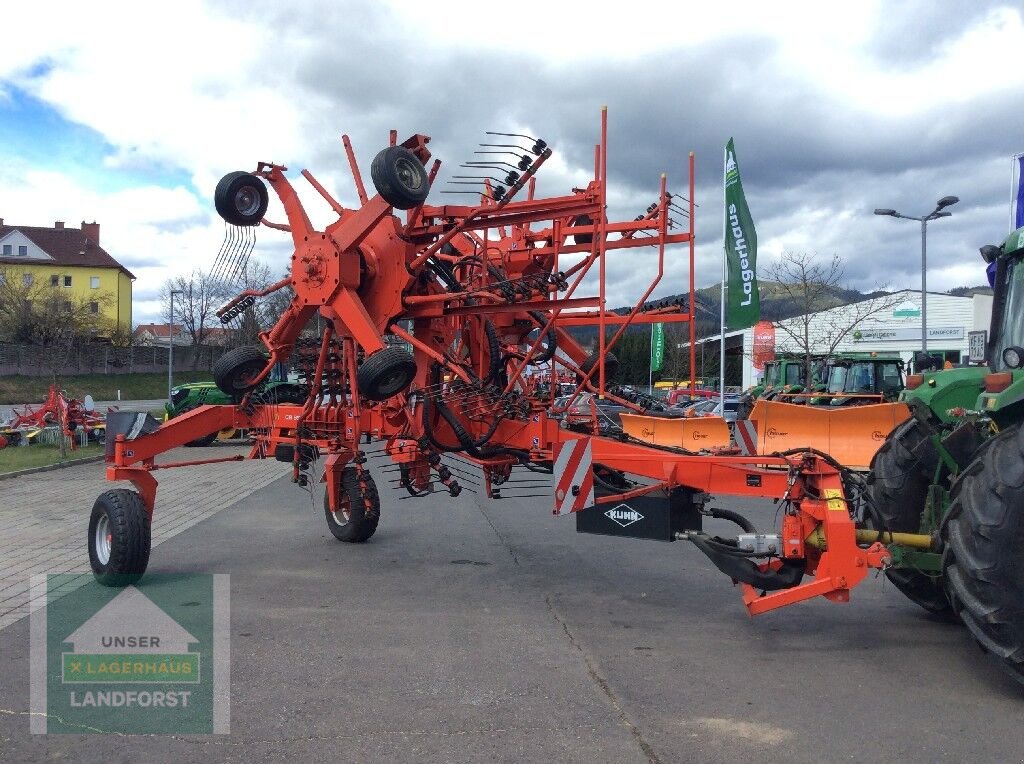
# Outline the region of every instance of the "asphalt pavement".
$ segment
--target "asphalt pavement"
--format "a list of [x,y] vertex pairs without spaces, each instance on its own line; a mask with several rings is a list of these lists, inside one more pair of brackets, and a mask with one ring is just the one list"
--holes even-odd
[[[515,761],[624,762],[1019,761],[1024,755],[1020,726],[1024,689],[1007,678],[970,643],[962,627],[929,616],[901,596],[883,577],[861,584],[846,606],[817,600],[753,619],[745,614],[738,591],[691,545],[576,535],[573,518],[552,518],[547,497],[485,501],[467,491],[457,499],[437,494],[418,500],[384,489],[381,527],[368,544],[340,544],[327,532],[319,500],[281,479],[154,548],[149,571],[229,573],[231,577],[231,734],[219,736],[28,735],[28,618],[0,631],[0,759],[95,761]],[[768,503],[721,499],[713,504],[745,511],[762,527],[772,527],[775,509]]]

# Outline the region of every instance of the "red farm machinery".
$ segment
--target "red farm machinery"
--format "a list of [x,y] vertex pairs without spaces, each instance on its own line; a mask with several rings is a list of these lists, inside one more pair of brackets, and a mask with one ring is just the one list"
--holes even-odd
[[[156,470],[203,462],[155,463],[155,456],[220,429],[247,429],[252,439],[251,458],[275,458],[291,465],[292,478],[298,485],[325,482],[325,518],[333,535],[344,541],[364,542],[376,531],[381,498],[366,462],[372,441],[397,464],[400,488],[413,495],[462,489],[441,457],[454,453],[481,469],[486,496],[495,496],[516,466],[551,474],[554,514],[577,514],[577,530],[627,535],[692,542],[741,587],[748,612],[756,614],[818,596],[841,602],[873,570],[895,565],[893,544],[927,551],[934,541],[930,536],[871,529],[861,523],[864,481],[824,453],[805,449],[764,456],[744,456],[729,448],[702,451],[658,446],[627,437],[560,428],[557,415],[583,393],[642,414],[645,405],[614,385],[616,344],[628,327],[655,322],[684,322],[694,335],[694,157],[689,155],[684,193],[670,193],[664,174],[647,210],[624,222],[608,220],[607,113],[602,113],[592,181],[561,196],[537,198],[536,177],[553,154],[545,141],[524,135],[492,134],[469,167],[472,204],[429,205],[426,198],[440,171],[423,134],[399,141],[396,132],[370,165],[373,195],[365,188],[349,138],[342,138],[360,206],[346,209],[306,170],[302,174],[337,217],[321,231],[313,226],[283,166],[259,162],[254,172],[230,172],[216,186],[215,205],[229,232],[214,268],[222,278],[235,277],[252,248],[253,232],[259,225],[290,235],[293,249],[289,276],[265,290],[243,290],[218,312],[229,322],[274,290],[291,289],[291,304],[261,336],[263,346],[232,349],[215,365],[215,382],[235,399],[235,405],[202,406],[160,426],[142,414],[112,413],[108,425],[106,477],[134,485],[104,492],[94,505],[88,544],[94,574],[104,585],[126,585],[144,574],[150,551],[149,527],[157,496]],[[639,247],[657,259],[652,278],[632,309],[622,316],[606,308],[606,265],[615,257]],[[734,511],[707,507],[711,494],[771,498],[780,502],[781,528],[765,533]],[[649,302],[664,273],[667,254],[689,258],[689,301]],[[260,388],[277,363],[299,364],[306,387],[304,396],[280,401]],[[701,529],[706,515],[732,521],[740,530],[734,537],[712,536]],[[569,328],[597,326],[594,348],[581,346]],[[287,221],[266,220],[270,190],[279,197]],[[566,387],[553,381],[573,381],[569,402],[553,403]],[[308,328],[318,317],[323,330],[311,334]]]

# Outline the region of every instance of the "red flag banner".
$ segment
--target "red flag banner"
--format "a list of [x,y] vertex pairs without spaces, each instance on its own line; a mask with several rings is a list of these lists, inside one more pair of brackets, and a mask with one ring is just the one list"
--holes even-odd
[[754,327],[752,356],[754,370],[761,371],[765,368],[765,362],[775,359],[775,327],[771,321],[758,321]]

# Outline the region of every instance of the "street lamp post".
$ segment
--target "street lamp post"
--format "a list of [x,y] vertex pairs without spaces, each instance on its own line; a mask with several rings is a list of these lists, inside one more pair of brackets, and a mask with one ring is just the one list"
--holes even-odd
[[175,295],[183,294],[184,290],[172,290],[170,292],[170,305],[168,329],[169,354],[168,367],[168,403],[173,405],[171,397],[171,392],[173,385],[173,324],[174,302]]
[[959,202],[959,198],[954,196],[944,196],[938,201],[934,210],[927,215],[919,217],[904,215],[892,209],[886,208],[876,208],[873,214],[917,221],[921,223],[921,295],[922,307],[921,311],[922,327],[922,352],[927,355],[927,307],[926,284],[927,222],[952,215],[943,209]]

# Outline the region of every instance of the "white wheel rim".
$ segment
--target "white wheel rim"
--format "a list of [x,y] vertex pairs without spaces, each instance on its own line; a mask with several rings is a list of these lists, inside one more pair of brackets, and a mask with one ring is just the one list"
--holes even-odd
[[351,511],[345,508],[338,510],[332,510],[331,513],[333,520],[337,525],[342,526],[347,524],[351,518]]
[[112,542],[112,534],[108,517],[104,514],[99,519],[96,526],[94,537],[94,541],[95,551],[98,562],[102,565],[107,565],[110,559]]

